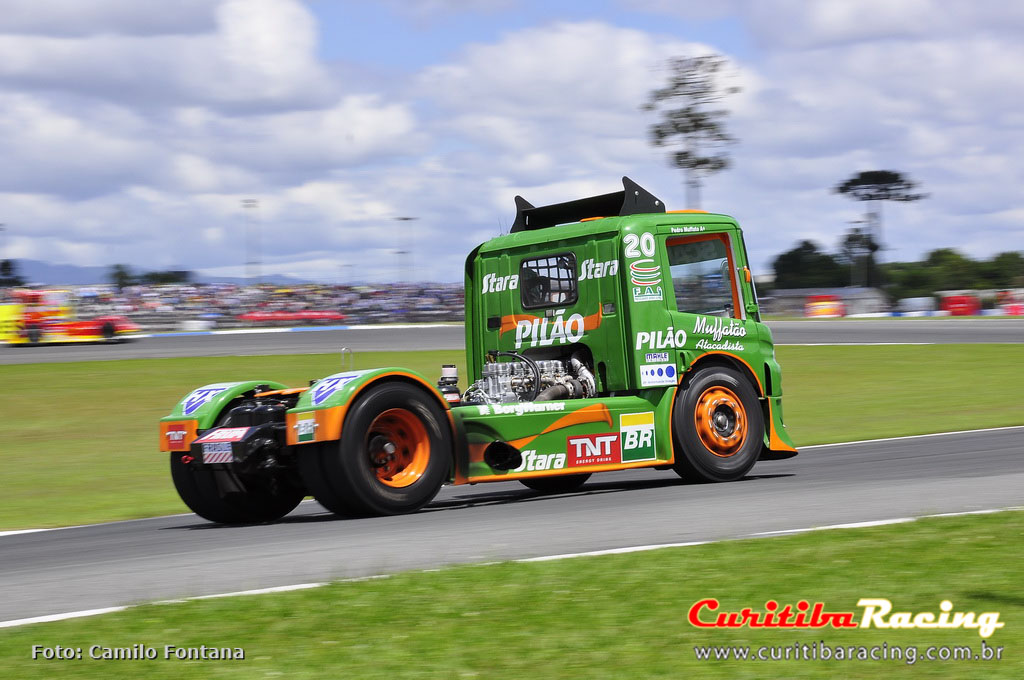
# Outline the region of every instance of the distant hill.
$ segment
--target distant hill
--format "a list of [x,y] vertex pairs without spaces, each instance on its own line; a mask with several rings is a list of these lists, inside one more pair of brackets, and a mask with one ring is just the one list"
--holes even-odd
[[[110,266],[79,266],[63,264],[53,264],[37,260],[19,259],[16,262],[18,272],[27,283],[49,286],[106,284],[110,282],[108,276]],[[205,276],[198,273],[196,283],[219,283],[246,284],[249,280],[239,277]],[[294,285],[312,283],[311,281],[279,275],[262,277],[263,282],[278,285]],[[145,271],[132,269],[138,273]]]

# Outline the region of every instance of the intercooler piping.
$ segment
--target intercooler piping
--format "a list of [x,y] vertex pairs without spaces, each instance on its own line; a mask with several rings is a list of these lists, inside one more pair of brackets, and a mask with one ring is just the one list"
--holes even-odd
[[595,377],[581,358],[579,353],[574,353],[570,359],[570,365],[574,374],[582,385],[584,397],[594,397],[597,393]]

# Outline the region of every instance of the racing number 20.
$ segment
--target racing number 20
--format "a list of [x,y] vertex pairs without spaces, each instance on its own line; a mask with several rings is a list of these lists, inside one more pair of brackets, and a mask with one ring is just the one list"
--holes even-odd
[[646,257],[653,257],[655,250],[655,241],[653,235],[649,233],[643,233],[641,236],[632,233],[625,235],[623,240],[625,245],[625,256],[629,258],[636,258],[641,256],[641,252]]

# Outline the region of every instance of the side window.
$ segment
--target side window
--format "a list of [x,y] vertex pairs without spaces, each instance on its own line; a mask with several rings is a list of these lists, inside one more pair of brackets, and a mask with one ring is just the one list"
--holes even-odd
[[555,306],[566,306],[576,303],[578,296],[575,254],[564,253],[538,258],[523,260],[520,266],[519,285],[521,295],[522,307],[526,309]]
[[724,317],[737,317],[738,299],[735,289],[732,260],[726,234],[715,234],[669,240],[667,244],[670,268],[677,309],[682,312]]

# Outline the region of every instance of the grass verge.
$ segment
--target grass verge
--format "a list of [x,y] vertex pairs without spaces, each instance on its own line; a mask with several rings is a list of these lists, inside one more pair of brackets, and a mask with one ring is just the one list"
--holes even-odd
[[[537,563],[508,563],[399,574],[385,579],[335,584],[312,591],[140,607],[117,614],[0,631],[0,665],[6,677],[47,678],[64,675],[85,678],[131,677],[170,678],[272,677],[307,678],[775,678],[846,677],[1020,678],[1024,673],[1024,603],[1019,586],[1024,576],[1018,548],[1024,538],[1024,512],[1006,512],[989,515],[921,520],[909,525],[823,532],[779,538],[738,541],[695,547]],[[801,600],[824,603],[827,612],[851,612],[858,623],[864,610],[856,606],[860,598],[889,598],[897,611],[938,613],[942,600],[951,600],[955,611],[997,612],[1004,626],[985,641],[991,650],[1002,647],[1001,660],[936,661],[923,658],[929,646],[968,647],[972,656],[983,651],[978,630],[780,629],[699,629],[687,623],[688,608],[703,598],[718,598],[721,611],[736,612],[746,607],[763,612],[767,599],[794,606]],[[823,641],[831,650],[852,645],[915,647],[915,659],[863,660],[697,661],[695,646],[789,648]],[[164,645],[244,648],[242,661],[163,660]],[[137,643],[158,650],[158,660],[103,662],[88,659],[91,645],[129,648]],[[84,659],[69,661],[30,660],[32,644],[82,648]]]
[[[204,383],[240,379],[273,379],[296,385],[339,370],[337,355],[300,355],[292,356],[222,357],[15,365],[3,367],[5,386],[0,396],[0,455],[5,466],[3,492],[0,496],[0,529],[58,526],[186,512],[170,483],[166,456],[157,452],[157,421],[189,390]],[[1024,383],[1013,368],[1024,366],[1024,345],[972,345],[845,347],[778,347],[777,355],[783,367],[786,423],[798,446],[931,432],[1024,424]],[[359,353],[356,367],[407,366],[435,380],[443,363],[465,364],[461,351],[401,353]]]

